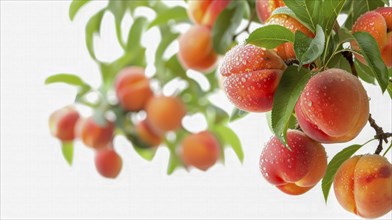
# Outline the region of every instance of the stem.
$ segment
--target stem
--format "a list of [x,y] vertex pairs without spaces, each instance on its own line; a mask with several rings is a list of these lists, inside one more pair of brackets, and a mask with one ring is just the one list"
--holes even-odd
[[348,51],[346,50],[341,52],[344,57],[345,57],[348,62],[349,62],[352,73],[354,76],[358,77],[358,74],[354,64],[353,57],[353,55],[351,51]]
[[379,143],[375,152],[375,154],[380,154],[383,149],[383,141],[385,141],[385,143],[388,143],[388,139],[387,138],[392,136],[392,134],[390,133],[384,133],[383,129],[379,126],[376,123],[374,119],[373,119],[371,114],[369,114],[369,116],[368,120],[371,127],[376,131],[376,135],[374,137],[379,140]]
[[390,145],[384,153],[383,156],[385,157],[388,152],[392,147],[392,142]]

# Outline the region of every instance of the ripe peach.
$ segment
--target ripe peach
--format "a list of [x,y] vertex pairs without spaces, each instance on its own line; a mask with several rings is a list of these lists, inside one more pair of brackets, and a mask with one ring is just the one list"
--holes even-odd
[[365,125],[369,115],[369,101],[365,90],[358,79],[346,71],[339,69],[330,69],[319,73],[310,79],[303,91],[296,105],[295,110],[298,122],[305,134],[316,141],[324,143],[332,143],[345,142],[351,140],[356,137]]
[[[313,39],[315,35],[305,26],[293,17],[283,14],[278,14],[270,17],[266,22],[267,25],[272,25],[270,24],[279,25],[285,27],[294,33],[297,31],[301,31],[302,32],[307,36]],[[286,61],[291,59],[295,59],[296,57],[294,50],[293,43],[284,43],[274,49],[281,58]]]
[[180,63],[185,67],[183,68],[192,69],[202,72],[207,72],[214,67],[218,57],[216,53],[213,48],[212,35],[211,30],[204,26],[196,25],[180,36],[179,41],[179,49],[178,56]]
[[274,10],[280,7],[286,6],[283,0],[256,0],[256,11],[260,21],[263,23],[264,22],[269,18]]
[[74,140],[75,136],[75,126],[80,117],[79,114],[73,107],[68,106],[58,110],[53,113],[52,114],[49,119],[49,125],[51,133],[51,134],[59,139],[64,142],[70,141]]
[[100,125],[95,122],[92,117],[90,117],[80,121],[77,126],[77,136],[79,136],[86,146],[96,149],[100,149],[106,147],[111,144],[114,136],[114,123],[111,121],[107,121],[105,125],[103,126]]
[[[381,53],[384,62],[388,67],[392,67],[392,7],[382,7],[384,8],[379,8],[373,11],[366,12],[366,13],[360,16],[354,24],[352,30],[353,33],[360,32],[367,32],[373,36],[376,41]],[[354,50],[359,50],[359,47],[356,42],[353,41],[351,44]],[[366,63],[363,57],[357,54],[354,56],[361,62]]]
[[377,155],[365,155],[361,156],[355,156],[344,162],[338,170],[334,179],[334,189],[336,197],[339,202],[346,210],[366,218],[376,218],[384,215],[392,210],[392,166],[385,157]]
[[104,177],[109,178],[116,178],[120,172],[122,168],[122,160],[120,156],[111,148],[105,148],[96,152],[95,163],[97,171]]
[[147,118],[153,128],[160,132],[170,131],[178,129],[181,125],[182,118],[186,115],[186,108],[182,101],[179,98],[175,97],[161,96],[151,98],[146,107]]
[[188,13],[193,22],[197,24],[203,25],[207,26],[211,28],[214,24],[219,14],[230,4],[231,0],[201,0],[203,1],[198,0],[194,1],[188,1],[189,7]]
[[222,83],[225,93],[233,104],[237,107],[243,110],[253,112],[265,112],[271,110],[272,106],[274,93],[279,83],[282,74],[286,67],[285,63],[283,61],[274,51],[254,46],[249,44],[250,45],[239,45],[231,49],[225,56],[219,71],[222,78]]
[[124,69],[117,75],[116,80],[115,86],[116,94],[118,98],[120,104],[125,110],[130,111],[137,111],[142,110],[145,106],[147,102],[153,95],[153,93],[150,87],[148,78],[144,75],[144,69],[140,67],[129,67]]
[[145,120],[140,122],[139,122],[136,127],[136,132],[141,141],[145,144],[151,147],[154,147],[159,145],[162,141],[162,135],[155,131],[147,120]]
[[285,193],[292,195],[299,195],[304,193],[311,189],[325,174],[327,163],[326,153],[323,146],[319,143],[314,141],[301,132],[296,130],[288,130],[287,135],[288,145],[292,151],[288,149],[280,142],[278,138],[274,137],[267,143],[260,157],[260,167],[262,175],[272,184]]
[[190,135],[184,138],[181,145],[181,156],[184,163],[189,166],[193,166],[201,170],[205,171],[215,164],[219,158],[220,152],[220,145],[218,141],[215,136],[211,133],[207,131],[204,131],[199,133]]

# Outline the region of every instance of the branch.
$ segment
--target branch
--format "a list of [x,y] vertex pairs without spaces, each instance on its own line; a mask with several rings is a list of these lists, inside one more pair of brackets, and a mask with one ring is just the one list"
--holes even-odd
[[353,58],[353,54],[349,51],[345,51],[341,52],[344,57],[345,57],[348,62],[349,62],[352,73],[354,76],[358,77],[358,74],[354,64]]

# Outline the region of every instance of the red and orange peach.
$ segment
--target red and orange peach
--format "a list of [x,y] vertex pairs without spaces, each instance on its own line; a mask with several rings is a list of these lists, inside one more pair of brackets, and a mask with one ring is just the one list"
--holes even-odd
[[122,168],[122,160],[120,156],[111,148],[108,147],[100,150],[96,152],[95,163],[97,171],[104,177],[109,178],[116,178],[120,172]]
[[219,14],[230,4],[231,0],[190,0],[192,1],[188,1],[189,6],[188,11],[189,16],[192,20],[194,23],[202,25],[207,26],[211,28],[214,24]]
[[82,119],[80,120],[77,125],[77,136],[80,137],[84,144],[94,149],[101,149],[106,147],[111,144],[114,136],[114,123],[111,121],[107,120],[105,125],[100,125],[96,122],[94,120],[92,117],[88,117],[90,118]]
[[272,50],[268,50],[249,44],[247,45],[239,45],[231,49],[225,56],[219,71],[222,78],[222,84],[225,92],[230,101],[237,107],[243,110],[251,112],[265,112],[272,109],[273,97],[283,72],[286,68],[286,66],[282,59]]
[[138,111],[143,109],[148,101],[153,95],[153,93],[150,87],[148,78],[145,76],[144,69],[140,67],[129,67],[122,70],[116,77],[115,90],[120,104],[125,110],[130,111]]
[[283,0],[256,0],[256,11],[260,21],[263,23],[269,18],[274,10],[280,7],[286,6]]
[[260,157],[260,167],[262,175],[267,179],[267,181],[276,186],[280,190],[291,195],[299,195],[304,193],[311,189],[324,176],[327,165],[327,160],[326,153],[323,146],[319,143],[309,138],[302,132],[295,130],[289,130],[287,133],[287,137],[288,145],[291,149],[291,151],[283,145],[277,137],[273,137],[266,145]]
[[201,170],[205,171],[215,164],[219,158],[220,152],[220,145],[218,141],[215,136],[211,133],[207,131],[205,131],[195,134],[188,135],[182,142],[181,147],[181,156],[183,161],[185,165],[195,167]]
[[75,136],[75,126],[80,117],[79,113],[72,107],[71,106],[67,106],[58,110],[53,113],[52,114],[49,119],[49,127],[52,135],[56,137],[60,140],[64,142],[66,142],[74,140]]
[[359,80],[351,74],[341,69],[328,69],[312,77],[305,87],[296,105],[295,110],[298,122],[305,134],[316,141],[323,143],[331,143],[346,142],[351,140],[357,136],[367,122],[369,114],[369,100],[366,91]]
[[338,170],[334,179],[334,189],[336,197],[340,204],[348,211],[365,218],[375,218],[380,217],[391,211],[392,207],[392,165],[386,158],[378,155],[364,155],[362,156],[355,156],[344,162]]
[[153,129],[148,120],[144,120],[144,121],[139,122],[136,127],[136,132],[138,136],[139,139],[146,145],[150,147],[155,147],[159,145],[162,141],[162,135],[158,132]]

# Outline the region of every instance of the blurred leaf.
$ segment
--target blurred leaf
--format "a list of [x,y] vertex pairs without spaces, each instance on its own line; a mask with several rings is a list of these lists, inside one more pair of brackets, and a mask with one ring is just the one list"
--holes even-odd
[[156,15],[158,16],[152,21],[148,27],[149,28],[156,26],[163,25],[161,24],[166,24],[170,21],[180,22],[185,21],[189,21],[188,15],[186,10],[185,8],[180,6],[175,6],[177,7],[170,8],[167,10]]
[[315,38],[314,39],[310,38],[308,38],[305,34],[300,31],[295,32],[294,50],[297,58],[300,62],[300,67],[304,64],[308,64],[312,62],[318,58],[323,52],[324,51],[325,37],[324,33],[322,29],[318,24],[316,29],[317,29]]
[[242,118],[249,114],[250,113],[237,108],[234,108],[232,112],[230,117],[230,121],[232,122]]
[[242,148],[240,140],[235,132],[230,128],[225,125],[218,125],[211,128],[214,132],[218,134],[220,138],[218,139],[222,140],[224,145],[226,146],[230,146],[234,151],[240,161],[243,162],[244,158],[244,154]]
[[144,159],[148,161],[152,161],[154,158],[156,154],[156,152],[158,148],[154,147],[155,148],[144,148],[133,145],[134,150],[138,153],[138,155],[142,157]]
[[354,33],[355,40],[356,39],[361,50],[361,53],[365,59],[367,63],[370,68],[369,68],[375,76],[380,86],[383,93],[384,93],[388,85],[388,81],[389,79],[388,74],[388,70],[385,64],[382,59],[380,51],[375,40],[369,33],[365,32],[358,32]]
[[83,87],[88,86],[79,76],[72,74],[60,73],[62,74],[56,74],[48,77],[45,81],[45,83],[46,85],[54,83],[63,83],[75,86],[78,86]]
[[126,1],[109,1],[108,8],[108,9],[113,15],[115,19],[115,23],[116,33],[117,39],[119,43],[122,48],[125,48],[125,46],[124,42],[122,38],[122,33],[121,24],[127,10],[127,6],[128,2]]
[[359,77],[364,81],[371,84],[375,85],[375,77],[376,76],[372,75],[372,71],[369,68],[369,67],[357,60],[354,60],[355,67],[357,71]]
[[85,5],[91,1],[89,0],[72,0],[72,1],[69,8],[69,16],[71,21],[73,20],[75,16],[81,8]]
[[322,189],[325,201],[326,203],[327,201],[329,192],[332,184],[334,180],[335,175],[340,166],[348,159],[358,150],[364,145],[356,145],[358,144],[347,147],[334,156],[330,162],[329,163],[324,177],[322,181]]
[[145,17],[137,17],[134,21],[128,35],[128,38],[126,48],[127,53],[135,53],[142,48],[141,41],[141,39],[147,25],[148,21]]
[[243,1],[232,1],[228,7],[224,11],[220,13],[214,25],[212,30],[213,42],[213,46],[216,52],[220,54],[225,54],[229,48],[233,41],[233,37],[234,37],[237,29],[241,23],[245,7],[244,4],[247,4]]
[[63,142],[62,145],[62,154],[64,158],[71,167],[73,163],[74,147],[73,142]]
[[208,115],[207,115],[210,122],[211,123],[216,124],[227,123],[229,116],[227,112],[221,108],[212,104],[209,104],[207,108]]
[[272,49],[284,43],[289,42],[294,42],[294,33],[292,32],[288,29],[282,26],[278,25],[267,25],[257,29],[251,33],[246,41],[251,44],[269,49]]
[[290,119],[297,101],[303,89],[309,80],[311,76],[308,70],[303,68],[299,69],[294,66],[289,66],[283,74],[281,80],[275,93],[272,111],[272,127],[275,135],[281,142],[287,146],[286,133],[290,123]]
[[131,14],[131,16],[133,16],[135,11],[138,7],[151,7],[158,4],[164,4],[160,2],[155,0],[128,0],[124,2],[126,2],[127,6],[130,10]]
[[106,126],[107,122],[108,123],[106,119],[105,114],[106,113],[104,109],[100,108],[96,108],[98,109],[95,109],[93,114],[92,117],[95,123],[99,125],[100,126]]
[[100,30],[100,28],[103,16],[105,12],[105,9],[103,9],[100,11],[92,17],[89,20],[86,26],[86,36],[85,34],[86,45],[90,55],[95,61],[96,59],[96,58],[94,50],[94,36],[95,34],[99,34]]
[[187,132],[182,131],[178,131],[177,133],[176,142],[173,142],[165,141],[167,147],[168,147],[170,154],[169,162],[167,170],[167,174],[170,175],[178,168],[181,167],[183,167],[182,161],[181,160],[177,154],[176,149],[178,142],[181,141],[186,133]]
[[188,80],[188,78],[186,74],[186,70],[184,70],[184,69],[180,63],[176,54],[175,54],[167,61],[165,65],[168,70],[170,70],[173,75],[184,79]]

